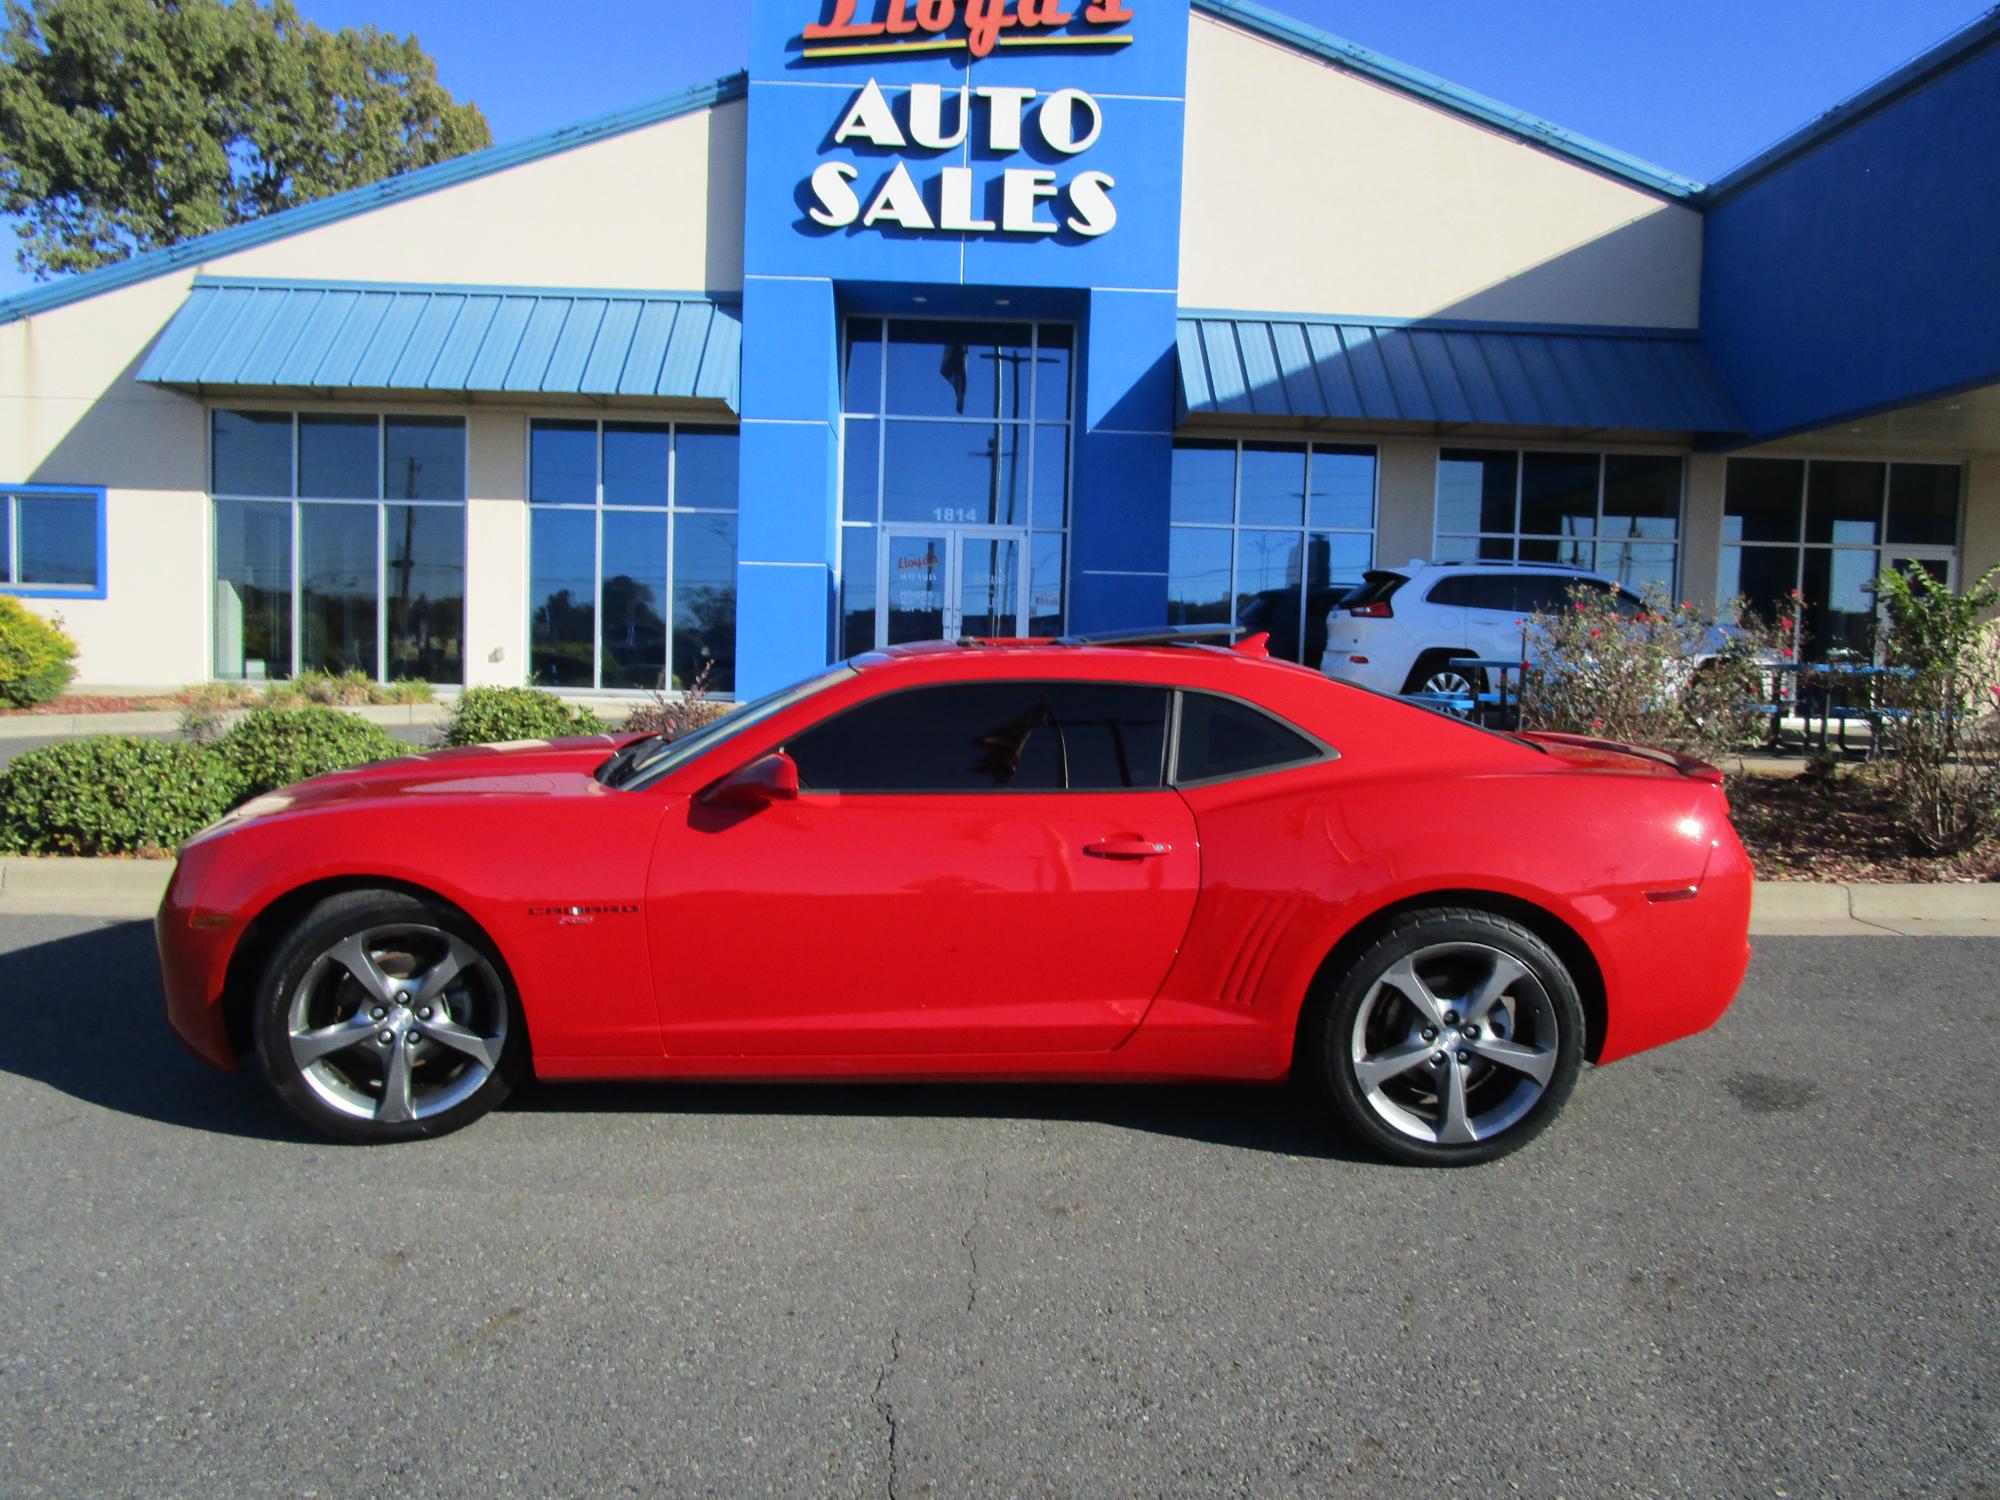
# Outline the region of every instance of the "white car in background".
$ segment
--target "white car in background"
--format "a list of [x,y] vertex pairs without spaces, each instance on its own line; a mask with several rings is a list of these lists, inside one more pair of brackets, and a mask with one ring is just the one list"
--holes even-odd
[[1404,567],[1372,570],[1330,610],[1322,671],[1330,677],[1390,694],[1429,692],[1463,698],[1486,689],[1486,673],[1458,663],[1466,658],[1533,660],[1527,625],[1535,612],[1554,613],[1566,607],[1570,588],[1586,582],[1611,592],[1620,614],[1637,614],[1644,608],[1640,596],[1612,580],[1585,569],[1552,564],[1475,561],[1430,563],[1414,559]]

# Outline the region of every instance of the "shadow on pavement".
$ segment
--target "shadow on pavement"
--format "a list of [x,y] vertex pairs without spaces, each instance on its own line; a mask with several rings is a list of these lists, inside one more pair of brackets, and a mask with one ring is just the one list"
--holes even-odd
[[[253,1071],[230,1075],[210,1069],[187,1054],[166,1022],[150,922],[112,923],[18,949],[0,957],[0,1071],[28,1078],[104,1109],[190,1129],[283,1142],[318,1140],[279,1105]],[[507,1107],[531,1113],[1026,1120],[1099,1124],[1230,1147],[1308,1157],[1376,1161],[1344,1141],[1301,1089],[1211,1086],[951,1084],[703,1084],[670,1082],[527,1084]]]

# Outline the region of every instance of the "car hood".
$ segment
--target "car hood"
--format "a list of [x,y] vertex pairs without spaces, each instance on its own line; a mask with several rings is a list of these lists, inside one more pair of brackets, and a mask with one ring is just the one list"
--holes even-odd
[[617,748],[638,736],[598,735],[550,740],[533,740],[428,752],[323,775],[252,800],[237,811],[245,817],[423,795],[502,796],[587,795],[604,790],[592,774]]

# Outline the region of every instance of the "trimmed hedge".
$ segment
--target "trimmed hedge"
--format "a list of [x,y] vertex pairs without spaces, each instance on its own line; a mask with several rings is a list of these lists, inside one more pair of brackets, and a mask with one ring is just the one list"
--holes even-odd
[[551,693],[527,687],[477,687],[462,692],[444,729],[444,743],[449,746],[467,746],[530,739],[546,739],[602,733],[608,726],[592,712],[567,705]]
[[261,707],[254,710],[215,744],[211,753],[233,770],[242,799],[281,788],[314,776],[408,754],[411,748],[361,717],[326,705],[283,708]]
[[74,678],[75,643],[58,628],[11,597],[0,595],[0,706],[27,707],[56,698]]
[[98,736],[25,751],[0,772],[0,850],[17,853],[91,856],[169,850],[220,817],[236,801],[241,782],[229,764],[192,745],[124,736]]

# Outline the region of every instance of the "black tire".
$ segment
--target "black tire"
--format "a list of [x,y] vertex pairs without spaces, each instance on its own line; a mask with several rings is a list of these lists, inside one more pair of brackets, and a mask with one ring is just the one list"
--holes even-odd
[[[1583,1062],[1586,1043],[1584,1011],[1574,981],[1561,960],[1538,936],[1511,920],[1474,908],[1439,908],[1399,916],[1337,979],[1301,1035],[1302,1058],[1321,1096],[1349,1131],[1392,1160],[1414,1165],[1463,1166],[1489,1161],[1519,1149],[1545,1128],[1568,1100]],[[1487,985],[1500,984],[1495,997],[1477,1019],[1458,1011],[1464,1001],[1479,1002]],[[1409,995],[1411,979],[1395,977],[1405,964],[1439,1015]]]
[[1407,678],[1402,690],[1406,694],[1429,691],[1427,685],[1432,677],[1442,671],[1455,670],[1464,680],[1470,692],[1475,695],[1487,690],[1484,669],[1455,666],[1464,654],[1443,650],[1430,650],[1420,655]]
[[275,1093],[298,1117],[324,1135],[356,1144],[382,1144],[440,1136],[469,1124],[503,1101],[527,1068],[529,1049],[517,993],[498,953],[482,932],[450,906],[397,891],[363,890],[338,894],[314,906],[277,942],[251,1003],[255,1049]]

